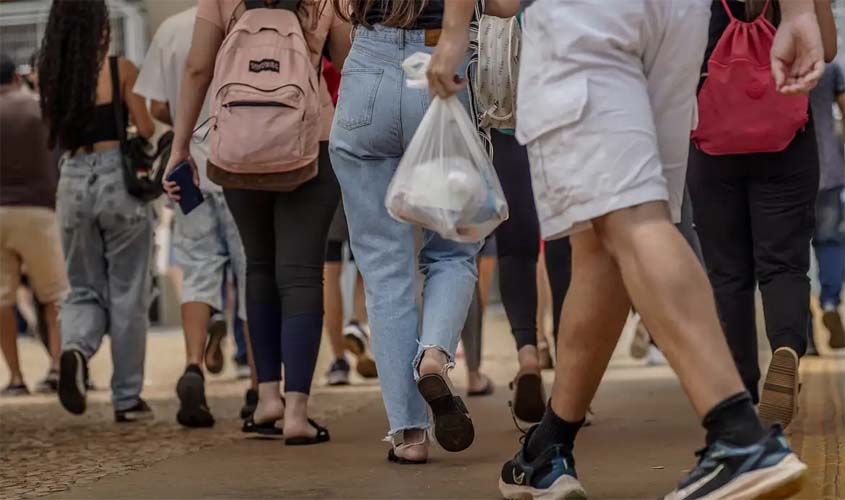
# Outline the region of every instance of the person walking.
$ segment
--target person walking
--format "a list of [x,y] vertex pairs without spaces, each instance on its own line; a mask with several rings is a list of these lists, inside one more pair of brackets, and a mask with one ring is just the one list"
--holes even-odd
[[[332,162],[343,192],[343,202],[348,220],[352,250],[364,278],[373,344],[393,445],[387,457],[397,463],[425,463],[428,458],[429,406],[434,416],[434,436],[446,451],[462,451],[474,440],[474,428],[463,401],[452,393],[448,376],[477,281],[476,257],[481,243],[459,243],[442,238],[432,231],[423,229],[419,252],[416,248],[417,228],[391,219],[384,204],[387,187],[404,152],[431,101],[427,91],[406,88],[401,65],[405,58],[417,52],[431,53],[435,47],[456,42],[448,37],[440,37],[444,13],[464,3],[433,0],[426,2],[374,2],[366,0],[332,0],[338,16],[355,26],[354,41],[344,70],[330,143]],[[417,303],[417,270],[425,276],[421,308]],[[459,58],[465,64],[468,54],[464,48]],[[461,92],[460,99],[466,104],[467,94]],[[468,38],[466,26],[459,37]]]
[[[810,284],[808,275],[816,196],[819,189],[819,161],[813,113],[809,121],[782,150],[745,154],[712,155],[697,147],[691,148],[688,179],[696,226],[727,341],[743,382],[765,424],[780,423],[786,428],[797,413],[799,382],[799,359],[806,353],[810,312]],[[760,16],[770,16],[777,22],[775,6],[785,3],[724,1],[720,0],[713,3],[705,62],[709,60],[723,34],[733,19],[751,23]],[[762,298],[766,332],[773,355],[761,393],[758,388],[760,372],[755,309],[755,295],[758,285]],[[828,29],[827,37],[835,37],[830,7],[816,1],[819,19]],[[706,75],[701,85],[706,85]]]
[[845,73],[837,62],[828,63],[819,85],[810,94],[810,101],[819,152],[820,181],[816,204],[816,228],[813,237],[813,246],[818,264],[818,276],[821,283],[820,304],[823,314],[822,321],[829,333],[829,346],[832,350],[845,348],[845,328],[839,311],[845,270],[845,217],[843,207],[845,192],[845,162],[842,139],[837,137],[833,114],[833,103],[838,106],[842,120],[842,130],[845,135]]
[[[327,142],[332,111],[330,94],[321,80],[320,152],[316,177],[289,191],[266,190],[274,175],[223,174],[236,177],[239,188],[224,187],[224,195],[239,230],[246,257],[246,307],[258,381],[258,401],[254,411],[244,422],[244,432],[273,436],[284,435],[287,445],[308,445],[329,441],[329,431],[308,417],[308,402],[320,341],[323,319],[322,277],[328,228],[339,201],[340,192],[329,162]],[[278,1],[202,0],[198,4],[192,44],[187,58],[175,124],[175,134],[168,171],[190,156],[189,143],[214,73],[215,59],[230,28],[249,10],[276,8]],[[305,38],[311,64],[303,67],[316,73],[305,77],[317,82],[322,52],[326,43],[335,66],[342,67],[349,44],[349,27],[338,21],[326,0],[308,0],[296,3],[295,12]],[[249,65],[251,72],[274,71],[273,60],[262,65],[259,61]],[[165,180],[165,187],[172,199],[179,200],[179,187]],[[281,366],[285,372],[285,398],[280,397]],[[203,168],[192,159],[193,169]],[[283,418],[283,429],[276,425]]]
[[[176,206],[173,239],[175,264],[182,268],[181,310],[186,349],[186,367],[176,386],[180,404],[176,420],[185,427],[208,427],[215,424],[205,395],[203,363],[210,372],[217,373],[222,369],[222,356],[205,356],[206,346],[213,352],[219,352],[227,327],[223,313],[227,271],[232,268],[238,294],[236,316],[246,319],[244,290],[245,286],[246,262],[238,230],[226,204],[221,188],[211,183],[200,169],[200,186],[205,201],[187,215]],[[193,7],[166,19],[157,30],[149,49],[134,88],[134,92],[150,100],[151,113],[157,120],[172,126],[179,103],[181,82],[191,43],[197,8]],[[207,158],[207,146],[202,139],[206,132],[201,126],[190,143],[190,156],[201,166]],[[208,108],[206,103],[199,117],[200,124],[208,119]]]
[[49,127],[49,147],[60,146],[64,152],[57,194],[57,208],[70,291],[60,310],[62,349],[60,362],[59,399],[65,409],[74,414],[83,414],[86,408],[87,362],[98,350],[105,333],[110,335],[113,371],[111,386],[116,422],[125,422],[152,417],[152,411],[141,397],[152,281],[153,230],[155,215],[151,206],[131,196],[126,189],[119,139],[128,123],[116,123],[115,104],[125,107],[129,119],[141,137],[148,138],[154,133],[154,126],[142,98],[131,92],[139,70],[125,58],[116,59],[117,94],[113,91],[112,66],[108,58],[110,43],[109,12],[105,1],[54,0],[48,18],[38,67],[42,114]]
[[[503,466],[498,487],[505,498],[586,498],[586,492],[578,480],[573,457],[574,442],[633,303],[673,367],[708,432],[706,446],[697,465],[666,499],[753,497],[797,491],[806,467],[789,448],[780,428],[764,429],[731,359],[704,270],[672,222],[680,219],[690,130],[695,110],[695,88],[707,39],[710,0],[641,0],[617,3],[612,10],[599,3],[540,0],[526,9],[518,99],[517,137],[528,146],[535,192],[542,232],[548,239],[570,234],[573,251],[572,283],[564,305],[554,392],[542,422],[529,430],[517,455]],[[807,92],[821,75],[823,47],[812,0],[796,0],[782,3],[783,20],[772,50],[772,69],[777,89],[785,93]],[[429,72],[429,84],[438,96],[451,96],[462,88],[453,78],[468,42],[463,37],[449,50],[435,52]],[[469,12],[449,11],[444,36],[462,35]],[[688,270],[683,274],[664,272],[667,268]]]
[[1,396],[15,396],[29,394],[19,363],[15,307],[24,266],[37,301],[36,308],[40,307],[44,314],[39,318],[40,328],[46,329],[50,366],[47,376],[39,385],[39,391],[54,391],[57,387],[61,342],[58,324],[58,305],[68,288],[55,211],[57,174],[47,142],[49,132],[42,119],[37,97],[25,89],[13,61],[7,55],[0,55],[0,178],[2,182],[0,189],[0,346],[11,376],[8,385],[0,391]]

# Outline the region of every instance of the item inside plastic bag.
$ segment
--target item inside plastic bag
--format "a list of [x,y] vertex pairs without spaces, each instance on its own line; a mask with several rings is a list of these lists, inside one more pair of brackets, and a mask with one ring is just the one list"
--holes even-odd
[[[502,222],[508,218],[508,208],[501,186],[490,159],[484,149],[467,112],[456,96],[445,99],[434,97],[401,160],[387,191],[385,205],[390,215],[397,220],[433,230],[445,238],[461,242],[477,242],[483,240]],[[403,67],[407,76],[407,85],[412,88],[425,88],[427,84],[425,73],[431,55],[425,53],[417,53],[404,60]]]

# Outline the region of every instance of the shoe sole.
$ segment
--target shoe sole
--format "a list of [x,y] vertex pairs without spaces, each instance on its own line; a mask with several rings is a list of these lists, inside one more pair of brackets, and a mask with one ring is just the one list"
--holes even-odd
[[377,366],[374,360],[367,354],[365,345],[357,335],[350,333],[344,335],[346,350],[353,354],[356,359],[356,370],[363,378],[377,378]]
[[721,488],[712,492],[700,500],[765,500],[786,499],[796,494],[803,488],[803,480],[807,467],[795,454],[790,453],[777,464],[770,467],[742,474]]
[[514,392],[513,412],[516,417],[524,422],[535,423],[539,422],[545,413],[546,405],[544,389],[542,378],[540,375],[533,373],[525,373],[518,376],[511,386]]
[[222,372],[225,362],[221,346],[223,338],[226,336],[226,322],[223,320],[216,320],[208,327],[208,344],[206,348],[204,359],[207,370],[214,375]]
[[798,359],[793,351],[786,349],[778,349],[774,354],[766,376],[759,406],[759,416],[767,428],[778,422],[785,428],[790,424],[797,412],[798,392]]
[[180,407],[177,413],[177,422],[184,427],[197,428],[210,427],[214,425],[214,420],[210,413],[206,414],[202,407],[204,403],[204,383],[203,378],[196,374],[190,373],[181,377],[178,382],[176,391],[180,402]]
[[516,485],[505,483],[500,477],[499,482],[499,490],[503,497],[508,500],[586,500],[587,496],[586,492],[580,482],[575,477],[565,475],[560,477],[547,489],[538,489],[523,485]]
[[841,349],[845,347],[845,328],[842,323],[841,317],[836,313],[825,313],[822,319],[824,325],[830,334],[829,343],[829,347],[832,349]]
[[417,383],[419,391],[430,407],[434,418],[434,435],[438,442],[446,451],[457,452],[467,449],[474,440],[474,426],[460,399],[454,396],[444,378],[438,374],[429,374],[421,377]]
[[84,367],[84,360],[80,352],[74,351],[66,351],[61,354],[60,363],[60,373],[58,389],[59,400],[64,408],[69,412],[73,414],[80,415],[84,413],[86,409],[86,395]]

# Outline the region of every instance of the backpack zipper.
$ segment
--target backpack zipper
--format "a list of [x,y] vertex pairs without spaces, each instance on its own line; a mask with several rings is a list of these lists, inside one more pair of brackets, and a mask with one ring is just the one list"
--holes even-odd
[[283,107],[292,108],[294,107],[280,102],[266,101],[234,101],[229,103],[223,104],[223,108],[250,107]]

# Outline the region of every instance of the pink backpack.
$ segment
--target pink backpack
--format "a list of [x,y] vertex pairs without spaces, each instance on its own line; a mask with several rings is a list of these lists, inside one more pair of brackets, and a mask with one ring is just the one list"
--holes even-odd
[[776,29],[765,17],[771,0],[767,2],[762,14],[752,22],[742,22],[734,17],[726,0],[721,0],[731,21],[715,48],[708,62],[708,75],[698,95],[699,124],[692,134],[692,140],[700,150],[710,155],[744,154],[782,151],[790,144],[797,133],[808,122],[808,96],[787,96],[777,92],[771,71],[770,54]]
[[[229,30],[217,54],[213,81],[211,87],[212,95],[209,161],[209,178],[227,187],[248,187],[278,190],[292,190],[316,176],[320,134],[320,109],[318,70],[311,62],[310,52],[296,13],[287,9],[265,8],[263,1],[245,1],[246,9]],[[295,9],[298,2],[289,2]]]

